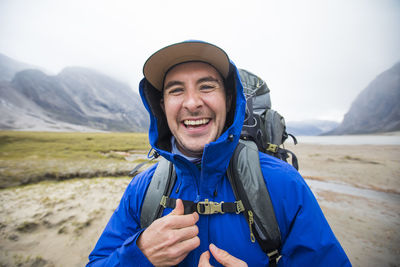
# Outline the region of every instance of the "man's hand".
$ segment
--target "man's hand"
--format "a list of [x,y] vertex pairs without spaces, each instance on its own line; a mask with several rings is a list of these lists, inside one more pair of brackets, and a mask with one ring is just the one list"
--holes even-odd
[[[231,255],[227,252],[223,250],[218,248],[214,245],[210,244],[209,248],[214,258],[221,264],[226,267],[247,267],[248,265],[244,262]],[[210,256],[210,255],[209,251],[207,251],[203,253],[202,254],[199,261],[198,267],[209,267],[211,266],[209,262]]]
[[195,223],[199,220],[199,216],[196,212],[192,214],[184,215],[184,209],[183,202],[179,199],[178,199],[174,210],[166,216],[156,220],[139,236],[137,243],[138,247],[151,263],[156,266],[169,266],[179,264],[187,255],[191,251],[200,245],[200,238],[197,236],[199,231]]

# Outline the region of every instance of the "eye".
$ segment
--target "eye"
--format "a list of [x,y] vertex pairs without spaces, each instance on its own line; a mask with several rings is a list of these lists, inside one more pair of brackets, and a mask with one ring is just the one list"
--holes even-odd
[[175,88],[168,89],[166,93],[169,95],[178,95],[180,94],[184,91],[183,88],[179,87],[173,87]]
[[200,85],[200,89],[201,91],[205,91],[206,92],[216,90],[214,89],[218,88],[218,84],[216,83],[204,83]]

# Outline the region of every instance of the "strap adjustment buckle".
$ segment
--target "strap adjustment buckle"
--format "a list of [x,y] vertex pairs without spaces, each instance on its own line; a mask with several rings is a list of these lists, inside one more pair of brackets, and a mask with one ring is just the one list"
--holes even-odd
[[237,201],[235,201],[236,205],[236,214],[238,214],[244,211],[245,209],[243,204],[241,200]]
[[267,257],[268,255],[270,265],[275,266],[276,266],[277,262],[280,260],[281,256],[278,250],[277,249],[272,251],[268,253],[267,252]]
[[270,143],[266,144],[268,145],[266,149],[266,150],[270,152],[275,153],[278,151],[279,146],[275,144]]
[[206,201],[201,201],[197,203],[197,211],[199,214],[206,215],[218,213],[224,214],[224,212],[222,210],[222,204],[224,203],[223,201],[219,202],[216,202],[210,201],[207,199],[204,200]]
[[166,208],[167,207],[166,203],[168,198],[167,196],[163,195],[161,199],[160,204],[163,208]]

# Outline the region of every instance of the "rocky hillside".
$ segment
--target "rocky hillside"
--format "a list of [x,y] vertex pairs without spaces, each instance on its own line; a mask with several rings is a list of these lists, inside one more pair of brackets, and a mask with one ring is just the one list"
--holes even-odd
[[[29,69],[17,72],[11,81],[0,81],[0,111],[2,115],[0,119],[0,129],[43,130],[77,130],[132,131],[145,131],[148,127],[148,116],[137,94],[128,86],[94,70],[77,67],[71,67],[65,69],[55,76],[50,76],[39,70]],[[3,67],[4,72],[12,72],[12,63],[7,70]]]
[[400,99],[400,62],[378,76],[363,90],[353,102],[349,111],[344,117],[343,122],[334,130],[328,133],[331,134],[357,134],[374,133],[394,131],[400,130],[400,107],[399,103]]

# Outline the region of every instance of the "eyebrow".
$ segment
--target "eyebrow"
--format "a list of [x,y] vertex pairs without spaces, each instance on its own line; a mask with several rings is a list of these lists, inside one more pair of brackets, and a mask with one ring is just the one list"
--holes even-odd
[[180,81],[174,80],[172,81],[170,81],[165,85],[163,90],[166,90],[170,87],[177,85],[183,85],[184,83]]
[[[205,82],[215,82],[220,83],[222,82],[218,79],[212,76],[208,76],[201,78],[198,80],[197,80],[196,84],[199,84]],[[183,86],[184,84],[184,82],[176,80],[171,80],[173,81],[170,81],[165,85],[163,90],[166,90],[171,87],[176,85],[180,85]]]
[[214,82],[221,83],[221,81],[220,80],[216,78],[211,76],[207,76],[207,77],[202,78],[197,81],[197,84],[204,82]]

